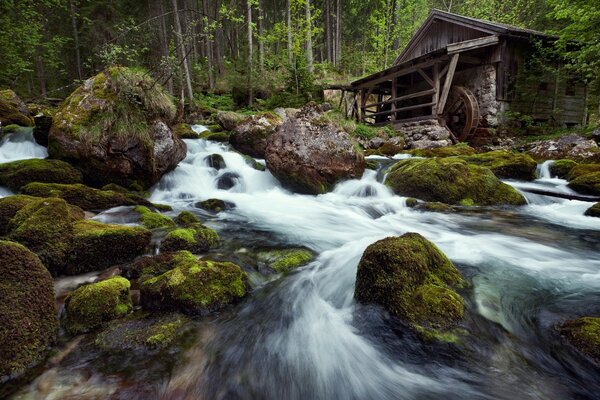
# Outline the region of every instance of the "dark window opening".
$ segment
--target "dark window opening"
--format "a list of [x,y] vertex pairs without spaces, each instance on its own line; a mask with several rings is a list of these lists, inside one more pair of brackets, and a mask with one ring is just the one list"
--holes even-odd
[[565,95],[568,96],[575,96],[576,88],[575,82],[573,80],[569,80],[566,84]]
[[546,82],[540,82],[538,87],[539,91],[544,92],[548,90],[548,83]]

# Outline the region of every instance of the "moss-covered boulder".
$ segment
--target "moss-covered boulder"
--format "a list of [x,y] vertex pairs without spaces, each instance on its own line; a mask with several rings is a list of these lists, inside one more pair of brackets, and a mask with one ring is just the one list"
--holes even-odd
[[434,212],[445,213],[451,213],[455,212],[455,208],[451,206],[444,203],[438,202],[422,202],[414,205],[414,209],[422,211]]
[[169,232],[163,240],[161,244],[161,250],[171,252],[171,251],[186,250],[197,254],[207,252],[208,250],[217,246],[220,240],[218,235],[214,230],[204,226],[199,223],[192,223],[183,228],[178,228]]
[[203,315],[221,309],[226,305],[235,302],[246,295],[247,275],[240,267],[232,263],[226,262],[200,261],[189,252],[183,251],[165,255],[157,261],[157,266],[150,263],[143,270],[140,280],[141,301],[143,309],[181,311],[188,314],[199,314]]
[[302,248],[295,249],[282,249],[263,251],[258,253],[257,257],[259,263],[265,264],[274,271],[278,273],[287,273],[303,265],[306,265],[314,259],[314,254],[309,250]]
[[469,163],[489,168],[497,177],[505,179],[517,179],[530,181],[536,179],[536,174],[537,164],[535,160],[527,154],[521,153],[517,153],[504,150],[498,150],[474,155],[461,156],[461,158]]
[[226,168],[226,164],[223,158],[220,154],[211,154],[205,158],[205,162],[209,165],[208,166],[217,170],[218,170]]
[[52,197],[64,199],[69,203],[77,206],[85,210],[92,211],[104,210],[119,206],[131,206],[140,205],[148,207],[153,207],[152,203],[137,195],[129,193],[124,193],[120,191],[106,190],[101,190],[89,187],[82,184],[63,184],[41,183],[31,183],[21,188],[21,193],[32,196],[43,197]]
[[215,132],[209,130],[204,132],[200,134],[200,138],[207,140],[218,142],[228,142],[230,138],[231,134],[228,132],[221,131]]
[[271,113],[263,113],[247,117],[235,125],[229,138],[229,142],[235,149],[243,154],[258,158],[265,158],[265,152],[269,138],[278,128],[282,124],[282,120],[277,114]]
[[82,286],[70,293],[65,300],[65,327],[69,333],[74,334],[86,333],[95,330],[111,320],[122,317],[130,313],[133,309],[130,293],[130,282],[126,279],[122,277],[114,277],[109,279],[94,283]]
[[5,235],[8,231],[8,226],[10,221],[15,215],[18,211],[26,205],[38,199],[38,198],[30,196],[22,195],[7,196],[9,197],[0,198],[0,235]]
[[47,268],[52,272],[59,270],[64,265],[71,250],[74,222],[85,218],[82,210],[67,203],[63,199],[39,198],[28,203],[18,210],[8,223],[8,238],[24,245],[38,256]]
[[58,330],[58,324],[54,299],[54,286],[52,278],[37,256],[20,244],[8,241],[0,241],[0,308],[0,393],[0,397],[4,398],[10,389],[9,385],[11,381],[23,377],[28,369],[42,362],[47,354],[50,346],[56,338]]
[[[219,111],[216,116],[216,119],[220,127],[226,131],[230,131],[235,130],[236,126],[247,120],[248,116],[231,111]],[[208,127],[213,131],[212,127]]]
[[598,202],[586,210],[584,214],[587,216],[595,217],[599,217],[600,219],[600,202]]
[[526,203],[524,197],[512,187],[503,183],[487,168],[469,164],[465,161],[457,158],[434,158],[430,159],[409,159],[400,161],[393,166],[387,176],[385,182],[396,194],[413,197],[428,201],[469,206],[478,205],[522,205]]
[[225,210],[227,205],[225,201],[218,199],[216,199],[212,198],[214,199],[209,199],[195,203],[195,207],[200,208],[218,213],[224,210]]
[[[568,184],[569,188],[581,193],[592,195],[600,195],[600,171],[581,175],[572,180]],[[577,167],[573,168],[576,169]]]
[[188,211],[182,211],[175,219],[175,223],[180,226],[186,227],[197,223],[201,223],[200,219],[194,214],[192,212]]
[[355,299],[362,304],[374,303],[382,306],[393,315],[402,319],[418,330],[440,333],[452,328],[464,316],[464,301],[454,288],[464,286],[464,280],[453,264],[436,246],[417,233],[407,233],[399,237],[390,237],[376,242],[367,247],[358,266],[355,290]]
[[245,161],[247,165],[258,171],[265,171],[266,169],[265,165],[261,164],[260,162],[256,161],[256,159],[250,156],[244,155],[243,156]]
[[167,228],[174,227],[175,223],[172,219],[157,212],[155,212],[144,206],[138,206],[133,209],[139,216],[139,221],[141,225],[148,229]]
[[460,156],[473,155],[477,153],[475,149],[463,143],[457,145],[442,147],[432,148],[418,149],[414,149],[407,152],[411,154],[420,157],[447,157]]
[[152,233],[146,228],[107,224],[89,220],[76,221],[73,227],[73,241],[67,244],[69,249],[69,256],[67,264],[59,272],[63,274],[71,275],[104,269],[108,267],[132,261],[135,258],[144,254],[150,246]]
[[558,330],[563,337],[572,345],[584,354],[592,358],[595,362],[600,363],[600,318],[596,317],[583,317],[573,320],[568,320],[558,327]]
[[172,127],[173,134],[182,139],[195,139],[199,138],[199,135],[193,130],[189,124],[181,123]]
[[34,124],[27,107],[13,91],[9,89],[4,90],[0,90],[0,124],[3,126],[14,124],[21,126],[33,126]]
[[37,159],[29,159],[27,160],[21,160],[0,164],[0,186],[5,186],[16,191],[27,184],[32,182],[53,183],[61,183],[65,184],[78,183],[82,182],[82,174],[67,163],[59,160]]
[[567,180],[571,181],[582,176],[587,175],[593,173],[600,172],[600,164],[594,164],[584,163],[573,166],[569,172],[567,176]]
[[556,177],[563,179],[566,179],[570,172],[574,167],[578,165],[575,161],[567,159],[560,159],[562,160],[557,160],[552,163],[549,167],[550,172],[551,176]]
[[189,326],[190,319],[183,315],[176,313],[169,313],[154,315],[147,312],[137,312],[124,318],[113,322],[108,327],[98,334],[95,340],[95,344],[104,351],[111,353],[116,353],[123,352],[130,354],[129,352],[159,351],[165,349],[170,349],[181,341]]
[[88,79],[67,98],[55,114],[50,132],[48,149],[51,158],[66,160],[82,171],[86,182],[98,187],[112,182],[128,187],[134,182],[146,189],[157,182],[163,174],[175,168],[186,156],[186,145],[181,139],[172,133],[169,127],[175,115],[176,110],[171,97],[150,75],[142,71],[121,67],[111,67]]

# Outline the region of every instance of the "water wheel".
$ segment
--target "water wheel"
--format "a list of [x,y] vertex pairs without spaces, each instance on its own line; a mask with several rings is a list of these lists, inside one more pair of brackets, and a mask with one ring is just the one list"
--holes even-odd
[[471,137],[475,131],[478,125],[480,116],[478,103],[476,98],[470,90],[462,86],[453,86],[451,88],[446,106],[442,115],[445,121],[446,125],[454,135],[458,141],[465,141]]

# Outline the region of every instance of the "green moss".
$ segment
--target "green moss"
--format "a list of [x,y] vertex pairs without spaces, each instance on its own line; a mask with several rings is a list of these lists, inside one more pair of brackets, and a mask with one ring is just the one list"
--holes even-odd
[[70,249],[70,245],[73,237],[73,222],[84,217],[83,212],[75,207],[71,206],[61,199],[36,199],[23,206],[10,220],[8,227],[8,238],[22,244],[38,255],[44,264],[51,272],[56,273],[65,262]]
[[549,168],[550,170],[551,176],[566,179],[573,167],[579,165],[574,161],[566,159],[560,159],[562,160],[557,160],[552,163]]
[[596,317],[582,317],[582,318],[567,321],[558,328],[560,333],[575,347],[584,354],[593,358],[596,362],[600,362],[600,318]]
[[171,211],[173,210],[172,206],[166,204],[162,204],[154,203],[151,205],[157,210],[162,212],[166,212]]
[[371,244],[364,252],[358,267],[355,291],[355,298],[362,303],[375,303],[381,305],[392,314],[426,330],[444,331],[450,328],[464,316],[464,301],[452,288],[464,286],[464,281],[455,267],[437,247],[417,233],[408,233],[398,237],[390,237]]
[[22,188],[21,192],[28,195],[40,197],[55,197],[64,199],[69,203],[78,206],[85,210],[103,210],[119,206],[131,206],[135,205],[152,206],[152,204],[143,198],[137,195],[109,190],[108,191],[96,189],[80,184],[61,184],[39,183],[30,183]]
[[3,133],[8,134],[6,133],[11,133],[15,132],[21,128],[19,125],[14,124],[10,124],[2,128]]
[[230,133],[226,132],[219,132],[205,131],[200,134],[200,138],[207,140],[219,142],[229,142],[230,137]]
[[0,198],[0,235],[8,234],[8,228],[9,222],[15,215],[20,209],[34,201],[38,200],[38,198],[30,196],[22,195],[7,196],[9,197]]
[[[58,329],[58,323],[54,299],[54,283],[49,273],[41,263],[38,257],[22,245],[8,241],[0,241],[0,300],[0,339],[0,379],[5,389],[11,379],[16,379],[22,376],[27,370],[43,361],[48,352],[49,347],[55,340]],[[4,395],[2,387],[0,389],[0,396]]]
[[216,212],[220,212],[224,210],[225,208],[225,203],[223,200],[217,199],[209,199],[199,202],[198,202],[194,205],[197,207]]
[[598,202],[591,207],[586,210],[585,213],[586,216],[597,217],[599,217],[600,219],[600,202]]
[[180,226],[187,226],[201,222],[200,220],[196,215],[189,211],[182,211],[175,219],[176,224]]
[[0,90],[0,124],[4,126],[15,124],[21,126],[34,126],[33,119],[26,113],[21,112],[22,105],[21,101],[15,93],[11,89]]
[[247,155],[241,155],[243,156],[246,163],[248,165],[254,169],[260,171],[265,171],[266,167],[262,164],[257,161],[252,157]]
[[199,135],[195,132],[193,130],[190,125],[184,123],[180,123],[172,127],[172,132],[176,135],[183,139],[195,139],[199,138]]
[[[170,310],[178,310],[192,314],[205,314],[219,309],[230,303],[234,302],[246,295],[247,274],[238,266],[228,262],[218,262],[191,260],[191,254],[184,252],[180,261],[171,269],[159,275],[151,277],[146,275],[142,276],[140,285],[142,306],[147,309]],[[173,256],[177,257],[178,253]]]
[[373,160],[365,160],[365,167],[366,169],[377,170],[379,166],[379,164],[377,161]]
[[489,168],[497,177],[506,179],[533,180],[536,178],[536,174],[537,164],[533,158],[527,154],[510,152],[505,150],[497,150],[489,152],[473,155],[461,156],[460,158],[471,164],[477,165]]
[[151,315],[145,312],[140,312],[128,316],[118,321],[113,322],[110,326],[97,335],[95,344],[103,350],[110,352],[125,352],[134,351],[142,349],[157,350],[165,349],[174,345],[181,339],[186,327],[190,320],[181,314]]
[[115,277],[95,283],[85,285],[77,289],[68,295],[65,300],[65,311],[66,313],[65,324],[66,329],[72,334],[78,334],[88,332],[97,329],[107,322],[114,319],[122,317],[132,311],[133,307],[131,298],[129,292],[130,284],[128,280],[122,277]]
[[387,176],[385,182],[396,194],[414,197],[427,201],[442,202],[447,204],[478,205],[525,205],[525,198],[509,185],[503,183],[487,168],[468,164],[463,160],[456,158],[433,158],[431,159],[414,159],[402,160],[393,166]]
[[258,257],[259,261],[264,262],[271,268],[278,273],[285,273],[297,268],[298,267],[306,264],[313,260],[314,255],[310,250],[299,248],[301,249],[295,249],[273,250],[259,253]]
[[0,164],[0,185],[5,186],[13,190],[18,190],[23,186],[31,182],[54,183],[81,183],[83,174],[65,162],[59,160],[37,159],[29,159]]
[[567,176],[567,180],[571,181],[584,175],[593,173],[600,172],[600,164],[579,164],[571,168]]
[[471,155],[476,154],[476,150],[464,143],[461,143],[456,145],[444,147],[435,148],[427,149],[418,149],[410,150],[409,153],[416,156],[423,157],[447,157],[458,156]]
[[412,198],[407,198],[405,201],[406,206],[410,208],[413,208],[417,206],[418,204],[418,200],[414,198],[410,197]]
[[140,222],[145,228],[149,229],[166,228],[175,226],[175,222],[170,218],[158,213],[152,211],[148,208],[144,206],[138,206],[134,208],[134,211],[138,213],[140,217]]
[[[570,181],[568,187],[578,192],[591,195],[600,195],[600,171],[581,175]],[[576,169],[577,167],[573,168]]]
[[365,151],[365,156],[375,155],[388,156],[390,157],[395,155],[404,151],[404,145],[398,145],[388,142],[386,142],[380,147],[376,149],[370,149]]
[[170,251],[187,250],[196,253],[203,253],[217,246],[220,240],[218,234],[213,230],[204,226],[199,223],[193,223],[184,228],[180,228],[170,231],[163,240],[161,244],[161,249],[164,251]]
[[[441,202],[425,202],[419,204],[415,206],[415,210],[416,209],[423,211],[435,212],[446,213],[452,213],[455,211],[453,207]],[[464,199],[461,201],[461,205],[465,206],[470,205],[468,199]]]

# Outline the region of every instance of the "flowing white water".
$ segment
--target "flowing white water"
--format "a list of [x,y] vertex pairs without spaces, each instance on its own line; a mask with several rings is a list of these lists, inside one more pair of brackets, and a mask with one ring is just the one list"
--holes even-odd
[[46,148],[36,143],[33,136],[33,128],[21,128],[16,131],[8,134],[0,140],[0,163],[18,160],[34,158],[46,158],[48,153]]

